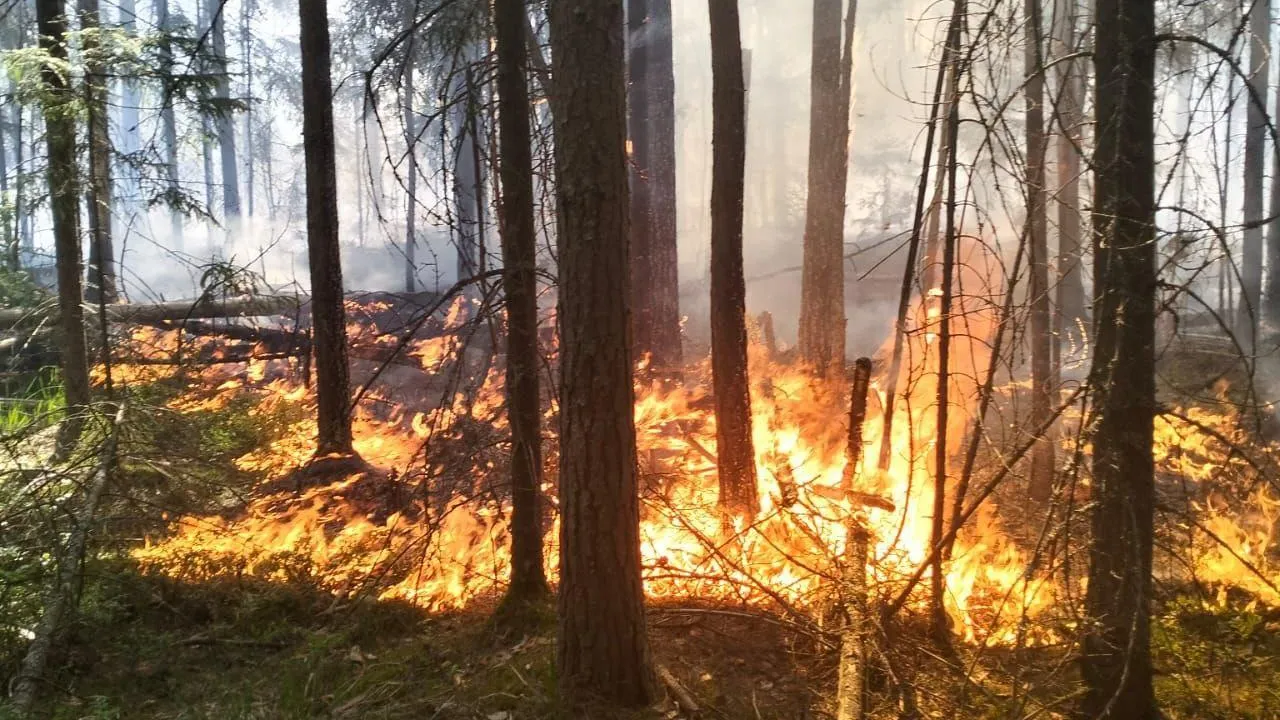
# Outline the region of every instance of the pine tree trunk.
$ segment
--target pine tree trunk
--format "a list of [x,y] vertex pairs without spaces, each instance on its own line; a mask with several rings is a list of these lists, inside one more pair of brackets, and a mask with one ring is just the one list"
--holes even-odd
[[[24,253],[28,248],[26,231],[30,221],[26,213],[25,192],[26,187],[25,176],[24,139],[24,114],[22,104],[14,102],[12,106],[12,122],[14,153],[15,158],[14,197],[13,209],[15,220],[13,231],[12,246],[10,262],[15,269],[21,266]],[[19,19],[25,26],[25,16]]]
[[[10,189],[10,171],[8,161],[7,137],[0,133],[0,217],[0,242],[3,246],[6,265],[9,270],[13,271],[18,269],[18,239],[14,229],[16,225],[16,212],[11,204]],[[12,81],[7,89],[12,94]]]
[[[481,179],[481,170],[477,161],[479,139],[475,132],[478,103],[474,97],[469,68],[461,68],[454,73],[451,98],[454,103],[452,113],[453,135],[457,140],[454,159],[454,192],[458,250],[457,277],[463,279],[477,275],[481,269],[479,249],[482,207],[478,195]],[[472,56],[471,48],[463,50],[462,64],[470,64]]]
[[[167,37],[171,29],[168,0],[155,0],[155,22],[161,33],[160,48],[161,67],[160,72],[166,83],[166,87],[162,92],[161,116],[164,156],[164,176],[171,203],[181,191],[179,181],[177,126],[172,94],[167,85],[172,80],[173,60],[172,46]],[[184,249],[182,213],[171,207],[170,212],[170,246],[177,251]]]
[[746,146],[745,121],[745,91],[737,0],[709,0],[713,83],[713,163],[711,197],[711,321],[713,388],[715,396],[720,508],[728,514],[750,519],[759,509],[751,425],[743,264],[743,201]]
[[500,221],[507,316],[507,357],[506,382],[508,417],[512,435],[511,462],[512,501],[511,540],[512,573],[506,601],[511,604],[527,604],[543,597],[547,591],[542,554],[542,531],[540,498],[542,475],[539,380],[540,358],[538,347],[536,228],[534,222],[533,169],[524,35],[525,13],[523,0],[494,0],[493,15],[498,57],[497,79],[499,96],[500,168],[502,195]]
[[[412,293],[417,290],[417,274],[416,251],[417,237],[416,226],[418,166],[416,124],[413,103],[415,93],[414,72],[415,62],[413,33],[406,40],[406,57],[402,73],[402,89],[404,96],[402,111],[405,137],[407,165],[405,225],[405,292]],[[416,2],[406,2],[405,19],[406,27],[410,27],[414,20],[413,12],[417,6]],[[464,279],[460,273],[459,279]]]
[[619,705],[643,706],[653,697],[640,567],[638,482],[633,411],[632,359],[629,344],[628,207],[623,19],[622,0],[551,0],[549,7],[555,74],[555,146],[560,216],[560,265],[561,399],[560,498],[561,524],[559,678],[568,696],[596,696]]
[[846,204],[850,96],[851,92],[853,32],[857,3],[851,0],[842,35],[842,0],[814,0],[811,73],[809,169],[803,253],[799,347],[802,356],[821,374],[834,373],[843,374],[845,359],[844,256],[844,220]]
[[1266,167],[1267,121],[1266,99],[1270,48],[1270,0],[1254,0],[1249,20],[1249,30],[1251,37],[1249,91],[1247,101],[1247,123],[1244,157],[1244,188],[1243,209],[1245,226],[1241,256],[1242,295],[1236,318],[1236,333],[1242,346],[1247,350],[1256,349],[1259,316],[1262,308],[1261,303],[1263,249],[1263,195]]
[[[107,80],[100,62],[87,61],[85,68],[85,100],[88,137],[89,181],[86,200],[89,219],[90,238],[88,280],[85,296],[90,301],[115,302],[117,298],[112,230],[112,190],[110,159],[111,155],[107,111]],[[99,47],[100,13],[98,0],[78,0],[78,8],[83,34],[83,50],[88,59],[100,55]]]
[[[1266,231],[1266,291],[1264,299],[1264,318],[1273,334],[1280,326],[1280,180],[1273,179],[1270,189],[1270,219]],[[1275,161],[1275,167],[1280,174],[1280,144],[1275,144],[1272,155]],[[1276,107],[1280,109],[1280,83],[1275,88]]]
[[[79,190],[77,186],[76,131],[73,115],[65,109],[75,98],[63,75],[47,67],[42,74],[43,82],[51,100],[45,107],[45,128],[48,182],[53,226],[58,286],[61,372],[68,417],[59,433],[58,442],[60,453],[66,454],[78,441],[84,422],[83,415],[91,399],[82,300],[82,267],[79,234]],[[40,47],[56,61],[67,60],[65,7],[62,0],[37,0],[36,5]]]
[[[1055,391],[1051,375],[1052,334],[1051,321],[1045,180],[1045,160],[1048,148],[1044,120],[1044,75],[1042,71],[1042,37],[1040,0],[1024,0],[1024,17],[1026,21],[1025,75],[1026,129],[1026,201],[1029,260],[1030,329],[1032,389],[1029,424],[1034,428],[1044,427],[1051,417]],[[1031,454],[1029,492],[1033,499],[1043,501],[1051,496],[1055,461],[1054,444],[1051,434],[1039,440]]]
[[1086,612],[1092,620],[1086,631],[1081,665],[1086,688],[1081,716],[1106,720],[1155,720],[1158,716],[1154,701],[1150,639],[1154,497],[1153,429],[1156,406],[1154,373],[1157,284],[1155,229],[1154,133],[1155,25],[1153,4],[1144,0],[1098,0],[1095,63],[1097,81],[1094,226],[1096,337],[1091,383],[1097,419],[1093,435],[1091,537]]
[[632,152],[631,213],[631,256],[634,345],[637,357],[650,354],[652,368],[677,369],[682,361],[678,291],[677,218],[675,163],[675,134],[674,79],[671,0],[628,0],[629,54],[629,126]]
[[[1058,265],[1056,302],[1054,306],[1058,348],[1070,337],[1079,337],[1081,325],[1088,320],[1082,279],[1080,185],[1084,119],[1083,110],[1084,85],[1078,60],[1062,60],[1057,63],[1058,96],[1056,112],[1060,127],[1056,139]],[[1060,59],[1076,51],[1076,3],[1072,0],[1057,0],[1054,22],[1055,53]]]
[[252,17],[257,5],[251,0],[245,0],[242,4],[242,24],[241,28],[242,54],[245,82],[245,100],[247,104],[243,119],[245,182],[245,215],[251,218],[254,214],[254,191],[255,157],[252,121],[254,100],[253,96]]
[[[142,148],[140,118],[141,93],[139,79],[126,77],[122,82],[121,104],[119,114],[120,152],[127,156],[136,156]],[[140,172],[131,167],[122,167],[119,174],[122,190],[117,196],[116,201],[125,220],[124,227],[126,237],[129,229],[133,227],[142,208]],[[119,0],[119,18],[121,29],[131,36],[137,33],[136,0]]]
[[[219,146],[223,197],[223,224],[227,232],[233,232],[241,211],[235,134],[232,115],[225,112],[214,118],[217,140]],[[230,100],[230,83],[226,50],[223,4],[220,0],[205,0],[210,4],[208,8],[214,65],[216,98]]]
[[353,454],[350,409],[349,373],[343,299],[343,284],[340,254],[330,61],[330,44],[326,0],[299,0],[302,89],[304,107],[303,128],[306,175],[308,248],[312,296],[313,344],[315,355],[318,425],[316,457]]

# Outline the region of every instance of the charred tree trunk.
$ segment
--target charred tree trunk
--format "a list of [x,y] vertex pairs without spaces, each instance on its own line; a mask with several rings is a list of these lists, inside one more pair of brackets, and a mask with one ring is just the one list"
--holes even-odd
[[[223,224],[230,233],[239,218],[241,206],[238,183],[238,172],[235,133],[232,115],[225,107],[213,118],[220,152],[223,199]],[[215,96],[223,101],[230,101],[230,87],[225,37],[224,3],[219,0],[206,0],[209,4],[209,17],[215,79]]]
[[[1026,78],[1024,87],[1026,107],[1026,200],[1028,247],[1030,251],[1029,292],[1030,296],[1031,392],[1030,424],[1034,429],[1044,426],[1051,416],[1055,389],[1051,374],[1052,335],[1051,320],[1045,179],[1045,160],[1047,153],[1047,135],[1044,128],[1044,77],[1042,68],[1040,0],[1025,0],[1026,44],[1024,57]],[[1031,454],[1029,492],[1033,499],[1043,501],[1051,496],[1055,461],[1054,444],[1051,434],[1038,441]]]
[[[1056,112],[1059,126],[1056,142],[1058,254],[1057,293],[1054,305],[1057,349],[1070,337],[1079,335],[1082,324],[1087,321],[1082,275],[1081,216],[1079,197],[1084,123],[1083,110],[1084,88],[1078,60],[1059,60],[1057,64],[1058,96]],[[1061,59],[1075,52],[1077,15],[1074,1],[1058,0],[1055,4],[1054,35],[1055,54]]]
[[1267,130],[1267,110],[1265,106],[1270,50],[1270,0],[1254,0],[1249,19],[1249,30],[1251,36],[1249,90],[1244,158],[1244,187],[1243,210],[1245,223],[1241,260],[1242,295],[1236,317],[1236,332],[1242,347],[1255,353],[1261,304],[1263,245],[1263,190],[1265,182]]
[[[936,436],[934,446],[934,492],[930,547],[939,549],[943,542],[949,453],[948,440],[950,401],[950,357],[952,333],[953,288],[958,237],[956,224],[957,204],[957,152],[950,153],[945,171],[947,182],[945,229],[942,245],[942,261],[939,270],[940,295],[937,337],[938,367],[936,394]],[[950,634],[949,620],[945,610],[945,578],[941,552],[934,552],[932,562],[930,596],[930,631],[934,640],[942,647],[949,646]],[[948,104],[944,136],[948,147],[957,148],[960,117],[958,101]],[[960,70],[958,64],[951,69],[958,74]],[[958,44],[953,50],[958,53]]]
[[843,232],[847,184],[849,117],[852,69],[852,45],[857,2],[852,0],[845,18],[842,48],[842,0],[814,0],[811,72],[810,136],[805,230],[804,234],[799,347],[802,356],[822,374],[844,372],[845,333]]
[[[90,401],[90,388],[82,300],[82,266],[79,233],[77,165],[75,156],[76,136],[74,118],[66,106],[74,102],[73,93],[64,76],[47,65],[42,74],[42,80],[51,100],[45,105],[45,130],[48,164],[48,183],[54,235],[60,320],[60,357],[67,416],[58,436],[59,452],[65,454],[78,441],[84,422],[83,414]],[[36,6],[40,47],[56,61],[67,60],[67,30],[65,8],[62,0],[37,0]]]
[[86,298],[94,302],[113,302],[117,300],[112,235],[112,205],[113,191],[110,170],[111,151],[107,115],[107,80],[100,60],[100,10],[98,0],[79,0],[78,5],[81,27],[84,32],[82,41],[85,58],[85,100],[88,141],[89,181],[86,198],[89,219],[90,239],[88,277]]
[[558,661],[561,686],[570,696],[593,695],[620,705],[647,705],[653,693],[640,567],[639,508],[633,403],[632,362],[629,344],[628,215],[623,19],[623,0],[551,0],[549,7],[555,74],[555,145],[560,221],[561,440],[560,469],[561,546]]
[[676,206],[674,80],[671,0],[628,0],[629,46],[629,126],[632,152],[631,199],[631,259],[634,344],[636,356],[651,355],[651,367],[663,369],[678,368],[682,361],[679,320]]
[[183,215],[176,207],[172,207],[181,192],[179,181],[177,128],[172,89],[167,85],[172,82],[173,56],[171,43],[168,39],[171,28],[168,0],[156,0],[154,8],[156,24],[161,33],[160,46],[161,74],[166,84],[162,94],[161,115],[164,155],[164,177],[170,204],[170,220],[171,246],[180,252],[184,247],[183,236]]
[[548,590],[543,567],[540,492],[542,478],[536,264],[536,241],[529,95],[526,77],[525,12],[523,0],[494,0],[493,14],[498,60],[501,204],[500,222],[507,315],[507,352],[506,385],[509,423],[512,436],[511,465],[512,497],[511,539],[512,573],[505,603],[524,606],[543,597]]
[[1142,0],[1098,0],[1095,63],[1097,81],[1094,226],[1096,337],[1091,383],[1096,419],[1093,432],[1091,537],[1086,612],[1090,620],[1084,639],[1082,667],[1086,690],[1080,710],[1083,717],[1105,720],[1155,720],[1159,715],[1155,706],[1150,648],[1154,495],[1153,430],[1156,405],[1154,373],[1155,315],[1158,288],[1155,239],[1154,134],[1155,29],[1153,4]]
[[711,317],[713,386],[715,395],[720,508],[730,515],[748,519],[759,510],[752,439],[743,266],[743,215],[746,144],[745,123],[745,88],[737,0],[709,0],[713,83],[713,163],[711,197]]
[[353,455],[343,285],[340,252],[330,62],[330,44],[326,0],[300,0],[299,11],[303,102],[308,111],[303,114],[304,148],[306,171],[308,249],[312,290],[313,344],[316,360],[318,430],[316,456]]

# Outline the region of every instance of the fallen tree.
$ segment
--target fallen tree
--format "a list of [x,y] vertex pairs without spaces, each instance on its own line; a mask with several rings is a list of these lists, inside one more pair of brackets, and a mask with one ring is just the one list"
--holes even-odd
[[[298,314],[306,299],[298,296],[273,295],[269,296],[243,296],[223,299],[207,298],[149,303],[124,303],[105,305],[108,321],[115,322],[149,324],[167,321],[233,317],[248,317]],[[0,329],[7,329],[25,322],[43,320],[51,308],[16,308],[0,310]],[[88,310],[96,314],[96,307]]]

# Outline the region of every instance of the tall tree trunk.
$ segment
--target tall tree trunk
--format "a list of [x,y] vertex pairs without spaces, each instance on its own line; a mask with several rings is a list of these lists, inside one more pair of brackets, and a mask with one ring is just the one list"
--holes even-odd
[[1249,91],[1244,159],[1244,228],[1241,259],[1242,295],[1237,314],[1236,331],[1242,346],[1255,352],[1261,303],[1263,248],[1263,192],[1266,168],[1267,112],[1265,105],[1270,51],[1270,0],[1254,0],[1249,19],[1249,29],[1251,37]]
[[[18,270],[18,239],[15,231],[17,215],[10,195],[10,172],[7,145],[9,138],[0,133],[0,244],[3,248],[7,268],[12,271]],[[6,91],[6,103],[18,104],[13,96],[13,82],[8,81]],[[3,120],[0,118],[0,130],[3,130]]]
[[89,149],[89,182],[86,200],[89,218],[90,238],[87,298],[92,301],[116,302],[116,291],[112,234],[112,187],[110,162],[111,152],[107,113],[107,81],[102,64],[97,59],[100,54],[100,16],[98,0],[77,0],[83,37],[82,43],[85,56],[85,99]]
[[[12,240],[14,256],[11,260],[15,267],[21,266],[23,259],[30,260],[30,221],[29,214],[26,210],[26,178],[24,136],[24,109],[21,103],[13,102],[12,107],[12,122],[15,163],[14,168],[14,200],[13,209],[15,218],[14,235]],[[25,28],[25,15],[19,19]]]
[[[65,455],[78,441],[84,422],[83,414],[91,399],[82,300],[82,267],[79,234],[79,195],[76,157],[76,132],[74,118],[66,107],[74,101],[73,92],[63,75],[49,66],[42,73],[43,84],[51,97],[45,108],[48,183],[54,236],[60,319],[60,352],[62,379],[67,407],[67,418],[58,435],[59,452]],[[40,47],[55,61],[65,62],[67,58],[67,22],[63,0],[37,0],[36,7]]]
[[[126,77],[121,83],[121,101],[119,113],[119,151],[126,156],[136,156],[142,148],[140,120],[141,93],[139,79]],[[140,174],[129,164],[120,169],[118,182],[122,189],[115,200],[125,220],[123,226],[126,239],[129,230],[133,227],[142,206]],[[130,36],[136,35],[137,29],[136,0],[119,0],[119,17],[121,28]]]
[[1096,112],[1094,229],[1096,337],[1091,383],[1096,419],[1093,431],[1091,536],[1086,611],[1089,621],[1081,660],[1086,689],[1080,710],[1083,717],[1107,720],[1153,720],[1158,717],[1154,700],[1150,640],[1154,495],[1153,430],[1156,407],[1154,372],[1155,318],[1157,283],[1155,228],[1154,145],[1155,24],[1153,3],[1145,0],[1098,0],[1095,60],[1097,91]]
[[468,66],[454,72],[452,96],[454,107],[452,112],[453,134],[457,139],[456,154],[454,158],[454,191],[458,252],[457,276],[460,280],[479,274],[481,268],[480,245],[482,207],[478,191],[482,183],[481,168],[477,161],[479,137],[476,132],[476,117],[478,104],[470,78],[469,65],[473,57],[472,49],[468,46],[463,52],[462,64]]
[[639,508],[633,404],[632,363],[629,341],[628,207],[623,19],[622,0],[551,0],[549,7],[555,74],[555,147],[561,227],[558,234],[560,251],[561,413],[560,485],[561,541],[558,666],[561,686],[569,696],[596,696],[621,705],[642,706],[651,701],[653,691],[640,568]]
[[709,0],[713,88],[713,163],[711,197],[711,332],[713,384],[716,410],[717,454],[719,473],[719,503],[722,511],[747,520],[759,510],[752,438],[745,309],[745,284],[743,272],[743,215],[746,144],[745,87],[737,0]]
[[255,157],[252,122],[254,101],[253,94],[252,31],[252,16],[256,9],[256,3],[252,0],[245,0],[242,4],[242,24],[241,29],[242,51],[242,62],[245,80],[245,100],[247,104],[244,114],[243,121],[245,180],[245,215],[251,218],[254,214],[254,193]]
[[[418,166],[417,145],[418,141],[414,108],[413,104],[415,92],[414,71],[415,67],[414,38],[411,32],[406,39],[406,55],[402,72],[402,89],[404,96],[402,110],[407,162],[405,228],[405,292],[412,293],[417,290],[417,274],[416,251],[417,240],[416,225]],[[412,27],[417,2],[408,1],[405,10],[405,28]],[[458,280],[465,278],[460,272]]]
[[844,22],[842,47],[842,18],[843,0],[813,0],[809,169],[803,254],[799,348],[802,356],[821,373],[843,373],[845,357],[844,262],[843,237],[847,187],[849,119],[852,70],[852,44],[857,1],[851,0]]
[[[1030,423],[1033,428],[1045,427],[1052,415],[1053,400],[1056,391],[1051,375],[1052,334],[1051,321],[1045,180],[1045,161],[1048,148],[1044,120],[1044,86],[1041,11],[1040,0],[1025,0],[1026,42],[1024,57],[1026,79],[1024,86],[1026,109],[1026,200],[1028,245],[1030,257],[1029,269],[1031,370],[1032,377]],[[1043,501],[1051,496],[1055,460],[1054,443],[1051,432],[1038,441],[1031,454],[1029,492],[1033,499]]]
[[[944,144],[953,149],[944,170],[947,182],[945,231],[942,243],[942,260],[939,269],[939,308],[937,337],[938,369],[936,392],[936,435],[934,447],[934,489],[930,547],[939,548],[943,541],[946,495],[948,484],[947,462],[949,457],[948,436],[950,401],[950,357],[952,333],[952,318],[958,229],[956,225],[957,207],[957,157],[958,131],[960,119],[959,102],[948,102]],[[945,610],[945,576],[941,553],[934,553],[931,573],[930,614],[931,635],[940,646],[948,646],[950,638],[949,620]],[[958,62],[950,70],[958,77],[960,71]],[[959,44],[952,48],[954,57],[959,58]]]
[[525,44],[525,9],[523,0],[494,0],[493,15],[498,57],[497,79],[498,87],[502,204],[499,212],[507,315],[507,353],[506,384],[508,415],[512,438],[511,460],[512,502],[512,572],[506,602],[516,606],[540,599],[548,592],[543,566],[540,491],[542,476],[540,418],[536,256],[536,230],[534,222],[533,169]]
[[628,0],[628,14],[630,55],[629,124],[632,151],[631,214],[631,258],[634,341],[636,356],[650,355],[652,368],[678,368],[682,361],[678,292],[674,79],[671,0]]
[[1058,267],[1056,300],[1054,307],[1058,349],[1070,336],[1078,336],[1081,324],[1087,321],[1082,275],[1081,238],[1080,183],[1084,120],[1083,113],[1084,83],[1078,60],[1061,60],[1076,51],[1076,0],[1056,0],[1053,27],[1055,55],[1060,59],[1056,66],[1058,86],[1057,117],[1059,128],[1056,137]]
[[318,426],[316,457],[353,454],[350,408],[349,374],[340,250],[330,62],[330,44],[326,0],[299,0],[302,89],[304,107],[303,126],[307,197],[307,223],[312,301],[313,345],[315,350]]
[[[224,111],[213,118],[219,147],[223,196],[223,224],[228,233],[233,232],[241,211],[239,190],[236,145],[232,114]],[[215,96],[225,101],[230,100],[230,82],[225,37],[224,4],[221,0],[207,0],[208,8],[215,80]]]
[[[1269,330],[1273,332],[1280,328],[1280,179],[1273,178],[1270,189],[1270,219],[1266,232],[1266,291],[1264,317],[1269,326]],[[1272,153],[1275,163],[1276,173],[1280,175],[1280,144],[1274,144]],[[1275,88],[1276,107],[1280,109],[1280,83]]]
[[[170,17],[168,0],[154,0],[155,22],[161,33],[160,48],[160,70],[165,86],[162,92],[161,109],[161,117],[164,157],[164,177],[171,204],[176,200],[181,191],[179,180],[177,127],[172,92],[168,85],[172,82],[173,60],[172,46],[167,37],[172,30]],[[176,207],[170,207],[170,245],[175,250],[180,251],[184,248],[183,235],[183,215]]]

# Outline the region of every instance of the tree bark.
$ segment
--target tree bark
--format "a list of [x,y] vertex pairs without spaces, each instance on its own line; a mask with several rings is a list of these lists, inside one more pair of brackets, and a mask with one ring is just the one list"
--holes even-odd
[[78,7],[82,33],[83,50],[85,57],[85,98],[88,141],[89,179],[86,203],[88,209],[90,236],[89,261],[86,297],[91,301],[115,302],[117,298],[112,230],[112,213],[113,193],[110,162],[111,152],[107,112],[107,81],[102,63],[95,59],[100,55],[100,10],[98,0],[78,0]]
[[[42,79],[51,101],[44,106],[48,164],[47,172],[54,237],[60,316],[61,369],[68,416],[59,433],[58,444],[60,453],[67,453],[78,441],[84,422],[83,414],[91,400],[82,299],[82,266],[79,233],[77,165],[75,157],[76,133],[74,118],[66,106],[74,101],[73,92],[63,75],[50,66],[42,71]],[[65,62],[67,58],[67,22],[63,0],[37,0],[36,6],[40,47],[55,61]]]
[[330,61],[330,44],[326,0],[299,0],[302,85],[304,107],[303,128],[306,171],[308,248],[312,297],[313,345],[315,349],[318,426],[316,457],[353,454],[350,409],[349,375],[340,251]]
[[1081,717],[1105,720],[1154,720],[1159,716],[1154,700],[1150,640],[1154,495],[1153,430],[1156,405],[1154,373],[1155,315],[1157,296],[1154,165],[1154,113],[1155,40],[1154,5],[1144,0],[1098,0],[1095,60],[1097,91],[1096,114],[1094,227],[1096,338],[1091,383],[1096,420],[1093,432],[1091,537],[1086,612],[1091,621],[1086,630],[1081,666],[1086,689],[1080,708]]
[[[1029,257],[1030,332],[1032,388],[1029,424],[1034,428],[1042,427],[1051,418],[1055,391],[1051,375],[1052,334],[1050,301],[1045,182],[1045,160],[1048,149],[1044,123],[1044,78],[1041,46],[1042,38],[1040,0],[1025,0],[1026,44],[1024,56],[1026,117],[1026,202]],[[1051,434],[1038,441],[1030,456],[1029,493],[1033,500],[1044,501],[1051,495],[1055,460],[1054,444]]]
[[[164,153],[164,175],[171,204],[176,201],[181,191],[179,181],[177,128],[172,93],[167,84],[172,82],[173,56],[171,43],[168,38],[171,28],[168,0],[156,0],[154,8],[156,24],[161,34],[160,45],[161,73],[167,85],[163,91],[161,107],[161,119]],[[170,246],[178,252],[184,249],[182,213],[175,208],[170,207]]]
[[675,161],[675,108],[671,0],[628,0],[630,58],[629,125],[632,151],[631,254],[633,318],[636,356],[650,355],[650,367],[662,369],[678,368],[682,361],[678,291],[677,220]]
[[822,374],[843,372],[845,360],[844,256],[843,237],[847,185],[849,120],[852,68],[852,45],[857,3],[851,0],[845,21],[842,47],[842,0],[814,0],[811,72],[810,135],[805,229],[804,233],[799,348],[802,356]]
[[1243,210],[1245,224],[1241,257],[1242,295],[1236,318],[1236,333],[1245,350],[1255,351],[1261,305],[1263,246],[1263,191],[1265,183],[1267,130],[1267,111],[1265,107],[1270,49],[1270,0],[1254,0],[1249,19],[1251,42],[1247,108],[1247,123],[1244,156],[1244,187]]
[[[241,207],[238,183],[238,172],[236,146],[233,118],[229,112],[224,111],[214,118],[216,133],[220,152],[223,198],[223,225],[230,232],[239,218]],[[219,0],[205,0],[209,3],[208,7],[214,67],[216,97],[225,101],[230,99],[230,87],[225,37],[225,25],[223,13],[224,4]]]
[[729,515],[749,519],[759,510],[751,424],[743,266],[743,215],[746,144],[745,123],[745,89],[737,0],[709,0],[713,88],[713,163],[711,197],[711,322],[712,368],[716,415],[720,508]]
[[523,0],[494,0],[493,14],[498,60],[497,70],[502,200],[500,222],[507,315],[507,352],[506,385],[509,424],[512,436],[511,461],[512,502],[511,533],[512,572],[505,602],[519,606],[540,599],[548,592],[542,557],[542,531],[540,497],[542,478],[539,381],[540,359],[538,347],[536,228],[534,222],[533,169],[525,44],[525,9]]
[[561,545],[558,661],[561,686],[570,697],[593,695],[620,705],[642,706],[651,701],[653,690],[640,569],[639,509],[633,404],[632,365],[629,338],[628,206],[623,21],[622,0],[551,0],[549,7],[555,74],[555,146],[560,216],[561,445],[560,460]]

